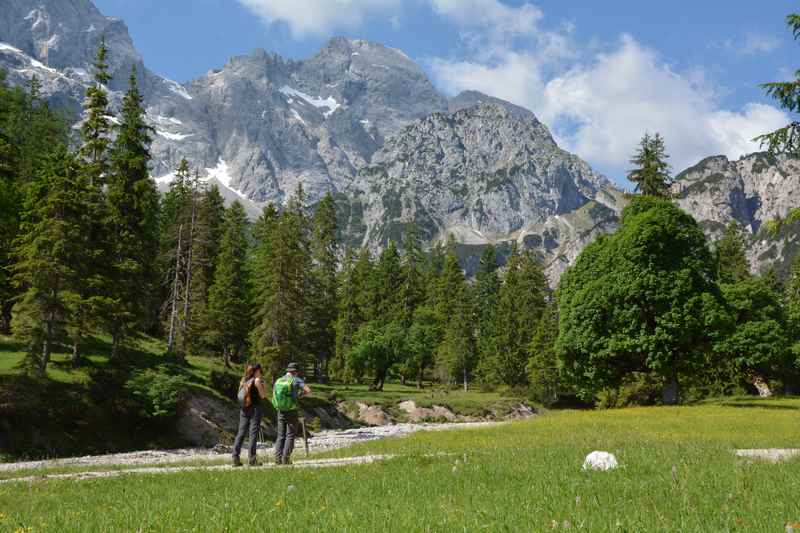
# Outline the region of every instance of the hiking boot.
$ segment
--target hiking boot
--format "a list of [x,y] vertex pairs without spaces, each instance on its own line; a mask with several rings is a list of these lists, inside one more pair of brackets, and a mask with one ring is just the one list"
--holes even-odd
[[243,466],[242,462],[238,458],[234,458],[232,463],[233,467],[241,467]]
[[256,460],[254,461],[249,461],[248,466],[253,467],[263,466],[262,465],[264,464],[261,462]]

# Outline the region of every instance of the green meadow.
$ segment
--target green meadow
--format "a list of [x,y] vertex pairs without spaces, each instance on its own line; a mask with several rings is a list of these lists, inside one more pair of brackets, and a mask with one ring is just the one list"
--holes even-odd
[[[369,443],[328,453],[329,458],[392,453],[396,458],[367,465],[320,469],[283,468],[134,475],[85,481],[54,480],[0,484],[0,530],[7,531],[396,531],[721,531],[764,532],[785,531],[786,524],[800,522],[800,458],[774,464],[736,458],[734,448],[796,447],[800,438],[800,399],[760,400],[742,397],[692,406],[640,408],[600,411],[552,411],[531,419],[484,428],[427,433]],[[610,451],[618,457],[621,467],[609,472],[582,471],[584,455],[594,450]]]

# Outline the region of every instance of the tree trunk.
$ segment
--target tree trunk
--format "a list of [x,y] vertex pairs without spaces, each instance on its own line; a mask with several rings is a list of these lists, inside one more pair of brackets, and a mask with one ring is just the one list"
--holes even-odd
[[223,352],[224,362],[226,368],[231,368],[230,359],[230,350],[229,348],[226,344],[223,348]]
[[173,282],[172,291],[171,313],[170,318],[170,325],[168,337],[168,341],[167,354],[171,356],[174,351],[175,337],[177,314],[177,299],[180,274],[180,263],[182,240],[182,225],[179,225],[179,232],[175,265],[175,277]]
[[73,367],[79,366],[81,357],[80,344],[80,334],[73,340],[71,360]]
[[39,377],[44,377],[46,374],[47,367],[49,363],[51,354],[51,341],[53,334],[54,325],[53,324],[54,318],[51,314],[46,323],[46,330],[45,337],[42,344],[42,351],[41,358],[39,362],[38,373]]
[[423,386],[423,380],[424,368],[425,367],[421,366],[418,370],[417,377],[417,388],[422,390]]
[[662,400],[665,405],[677,405],[679,401],[679,383],[676,375],[671,375],[667,380],[662,391]]
[[400,384],[404,386],[406,385],[406,378],[405,373],[401,373],[400,376]]
[[196,215],[196,199],[197,177],[196,177],[192,195],[192,210],[189,237],[188,240],[188,250],[186,274],[183,317],[181,345],[182,343],[182,353],[184,357],[187,352],[188,333],[190,321],[190,310],[191,288],[193,264],[193,243]]
[[11,315],[12,305],[8,302],[3,302],[0,305],[0,333],[5,334],[11,334]]
[[468,390],[468,381],[466,365],[465,365],[463,369],[463,387],[465,392],[469,391]]
[[117,328],[112,335],[112,349],[110,359],[117,359],[119,354],[120,338],[120,334]]

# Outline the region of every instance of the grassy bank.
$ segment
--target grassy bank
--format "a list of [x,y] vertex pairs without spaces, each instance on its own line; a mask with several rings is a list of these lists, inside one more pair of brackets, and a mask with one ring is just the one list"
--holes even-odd
[[[234,531],[265,530],[326,531],[544,531],[567,529],[591,531],[783,531],[785,523],[800,521],[800,459],[778,464],[750,463],[734,458],[733,448],[796,446],[800,435],[800,399],[764,401],[744,398],[706,405],[671,408],[643,408],[607,411],[559,411],[527,421],[489,428],[417,434],[407,438],[375,442],[331,453],[336,456],[382,453],[397,453],[403,457],[384,463],[336,469],[181,473],[74,482],[62,481],[0,486],[0,528],[32,527],[34,531]],[[612,472],[583,472],[580,467],[585,454],[596,449],[616,453],[623,467]]]

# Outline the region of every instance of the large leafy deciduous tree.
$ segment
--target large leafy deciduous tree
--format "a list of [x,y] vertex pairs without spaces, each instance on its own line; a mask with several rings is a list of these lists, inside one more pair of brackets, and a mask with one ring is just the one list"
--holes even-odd
[[671,178],[669,173],[670,167],[667,161],[668,157],[664,140],[658,132],[653,136],[645,133],[634,156],[630,161],[635,167],[627,176],[630,181],[636,184],[636,191],[644,195],[668,197],[671,182]]
[[755,386],[761,396],[769,396],[772,394],[766,378],[779,378],[784,376],[791,365],[790,354],[785,325],[785,317],[779,294],[772,285],[769,279],[764,277],[748,277],[735,282],[722,284],[721,289],[733,321],[733,328],[715,344],[714,350],[725,362],[731,362],[745,380]]
[[713,266],[704,234],[694,219],[667,200],[653,197],[635,198],[623,212],[620,229],[615,234],[601,237],[582,251],[574,265],[563,274],[559,286],[560,325],[556,348],[566,373],[575,383],[581,396],[588,398],[604,387],[618,386],[625,375],[631,372],[652,372],[665,378],[664,401],[675,404],[679,398],[679,380],[681,376],[696,371],[709,351],[724,314],[724,307],[716,285]]

